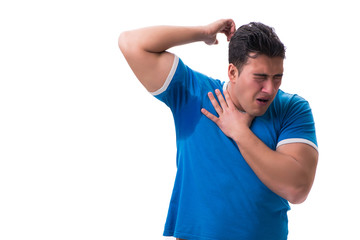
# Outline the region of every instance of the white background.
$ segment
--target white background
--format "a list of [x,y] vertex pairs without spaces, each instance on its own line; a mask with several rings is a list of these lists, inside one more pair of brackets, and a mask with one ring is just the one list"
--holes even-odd
[[[320,154],[317,176],[310,196],[304,204],[293,206],[289,214],[289,239],[360,239],[359,227],[360,205],[359,182],[359,86],[360,78],[359,65],[360,43],[358,5],[355,1],[200,1],[189,0],[177,1],[82,1],[78,0],[52,1],[13,1],[0,2],[0,239],[164,239],[162,232],[175,174],[175,140],[172,116],[166,106],[149,95],[133,75],[117,46],[117,38],[122,31],[152,25],[196,25],[207,24],[220,18],[233,18],[238,26],[253,21],[260,21],[274,27],[288,49],[282,89],[303,96],[310,102],[316,122]],[[210,47],[200,43],[171,49],[191,67],[218,79],[227,80],[227,43],[221,35],[219,45]]]

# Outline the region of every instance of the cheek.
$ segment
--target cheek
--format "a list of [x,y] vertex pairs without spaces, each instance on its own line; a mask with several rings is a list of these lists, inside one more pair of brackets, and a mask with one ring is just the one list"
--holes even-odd
[[237,100],[243,107],[247,108],[251,107],[255,100],[257,95],[261,90],[261,86],[260,84],[249,77],[247,78],[243,76],[239,78],[238,78],[235,87],[236,85],[236,95]]
[[250,101],[254,100],[259,92],[261,92],[261,87],[258,83],[254,82],[250,82],[243,87],[242,91],[242,95],[249,101]]
[[237,100],[238,102],[243,108],[248,109],[253,107],[252,105],[254,101],[254,95],[253,91],[248,88],[241,88],[243,89],[238,89],[237,94]]

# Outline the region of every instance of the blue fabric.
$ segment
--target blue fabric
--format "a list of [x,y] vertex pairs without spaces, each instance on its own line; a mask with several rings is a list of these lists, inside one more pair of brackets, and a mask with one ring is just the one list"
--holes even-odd
[[[229,138],[210,120],[199,111],[203,107],[216,115],[215,111],[206,93],[218,89],[223,90],[224,83],[192,70],[179,60],[175,73],[165,91],[155,96],[166,104],[172,111],[175,123],[177,146],[177,173],[165,226],[164,236],[172,236],[189,240],[230,240],[257,239],[278,240],[287,239],[288,231],[288,225],[287,212],[290,208],[288,202],[267,188],[258,178],[243,158],[235,142]],[[309,140],[316,145],[316,140],[314,122],[309,104],[302,97],[285,93],[281,89],[264,115],[254,119],[251,129],[268,147],[274,150],[280,141],[292,138]]]

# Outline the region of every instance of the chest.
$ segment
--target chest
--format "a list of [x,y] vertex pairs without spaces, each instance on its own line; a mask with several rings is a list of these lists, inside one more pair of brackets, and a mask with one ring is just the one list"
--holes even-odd
[[259,117],[255,118],[252,124],[251,129],[256,136],[270,148],[275,151],[277,145],[279,133],[280,131],[280,126],[278,122],[275,117],[270,118],[266,116],[262,117]]

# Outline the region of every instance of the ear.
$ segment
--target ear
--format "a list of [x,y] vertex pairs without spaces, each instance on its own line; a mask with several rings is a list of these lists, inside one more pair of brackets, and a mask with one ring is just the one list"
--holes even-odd
[[236,66],[231,63],[230,63],[228,67],[228,75],[230,82],[235,83],[238,76],[238,70]]

